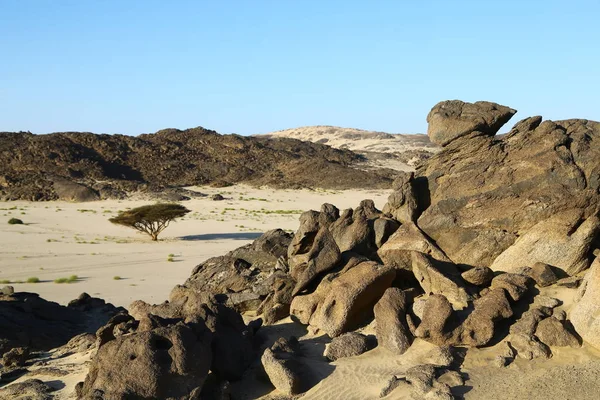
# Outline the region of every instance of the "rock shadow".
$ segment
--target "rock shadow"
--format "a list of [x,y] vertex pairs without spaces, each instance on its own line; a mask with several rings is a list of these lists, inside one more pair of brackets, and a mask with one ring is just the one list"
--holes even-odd
[[235,233],[218,233],[210,234],[190,235],[178,237],[179,240],[192,241],[198,241],[221,240],[229,239],[238,240],[253,240],[263,235],[263,232],[239,232]]

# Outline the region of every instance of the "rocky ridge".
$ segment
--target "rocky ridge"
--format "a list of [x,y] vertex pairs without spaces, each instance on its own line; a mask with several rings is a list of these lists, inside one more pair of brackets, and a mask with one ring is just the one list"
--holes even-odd
[[273,139],[220,134],[200,127],[186,130],[167,129],[151,134],[132,136],[71,132],[36,135],[25,132],[0,132],[0,197],[6,200],[55,200],[84,201],[111,198],[122,198],[135,191],[165,196],[165,191],[172,192],[169,199],[182,200],[189,195],[179,187],[209,184],[223,186],[239,183],[273,186],[279,188],[316,188],[342,189],[359,187],[374,188],[388,188],[394,172],[389,170],[365,171],[352,166],[363,161],[363,157],[348,150],[334,149],[328,146],[283,138]]

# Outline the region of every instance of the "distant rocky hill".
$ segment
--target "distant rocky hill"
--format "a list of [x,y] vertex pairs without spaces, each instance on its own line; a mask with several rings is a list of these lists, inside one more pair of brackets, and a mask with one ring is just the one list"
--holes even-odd
[[376,167],[385,167],[400,170],[410,170],[419,162],[428,158],[439,150],[439,146],[432,144],[426,134],[393,134],[381,132],[331,126],[308,126],[273,132],[259,136],[277,138],[292,138],[315,143],[326,144],[334,148],[351,150],[365,156],[368,160],[370,165]]
[[336,189],[357,188],[389,188],[394,171],[364,171],[353,166],[365,161],[362,156],[347,150],[334,149],[328,146],[286,138],[246,137],[235,135],[224,135],[199,127],[185,130],[168,129],[135,137],[131,136],[72,132],[37,135],[26,132],[0,133],[0,199],[50,200],[59,198],[77,200],[123,197],[127,192],[157,190],[166,187],[178,187],[203,184],[226,185],[243,182],[254,185],[267,185],[280,188],[313,187]]

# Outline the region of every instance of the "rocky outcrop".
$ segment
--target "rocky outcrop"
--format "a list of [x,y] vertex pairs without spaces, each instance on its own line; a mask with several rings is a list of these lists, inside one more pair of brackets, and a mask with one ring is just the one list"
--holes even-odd
[[542,121],[540,117],[529,118],[518,123],[507,135],[500,137],[492,136],[513,111],[490,105],[490,115],[462,111],[466,109],[479,110],[481,106],[450,102],[437,105],[430,114],[430,135],[444,137],[437,142],[445,144],[444,149],[418,168],[414,180],[419,182],[417,193],[426,205],[417,220],[418,227],[453,263],[471,266],[491,266],[493,270],[514,272],[516,268],[542,262],[559,268],[569,274],[574,274],[588,267],[593,243],[598,233],[598,189],[600,185],[600,147],[596,142],[600,140],[600,123],[584,120]]
[[33,293],[19,292],[10,295],[0,295],[0,337],[2,341],[0,348],[0,354],[6,352],[15,347],[27,347],[32,351],[48,350],[64,345],[73,337],[82,333],[93,333],[114,315],[123,310],[96,298],[92,298],[85,294],[65,307],[53,302],[47,301]]
[[155,133],[137,136],[109,135],[75,132],[36,135],[25,132],[0,132],[0,154],[4,154],[0,172],[0,197],[9,200],[54,200],[58,199],[87,200],[98,198],[122,197],[131,191],[155,192],[162,188],[211,184],[224,185],[241,182],[259,186],[266,185],[282,188],[315,187],[343,189],[348,188],[386,188],[392,183],[391,170],[365,171],[351,166],[362,161],[364,157],[347,150],[334,149],[325,145],[284,138],[265,138],[224,135],[199,127],[185,130],[167,129]]

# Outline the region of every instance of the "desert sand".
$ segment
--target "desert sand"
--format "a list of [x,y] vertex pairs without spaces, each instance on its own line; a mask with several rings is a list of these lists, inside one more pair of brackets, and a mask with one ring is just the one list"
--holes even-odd
[[[119,211],[155,202],[150,200],[109,200],[81,203],[55,202],[0,202],[0,214],[5,220],[0,226],[0,281],[9,281],[15,290],[39,293],[45,299],[65,304],[84,292],[125,308],[135,299],[157,304],[167,299],[172,288],[186,280],[195,266],[210,257],[222,255],[255,239],[267,230],[278,228],[294,231],[298,226],[298,217],[302,211],[319,208],[324,201],[334,204],[341,209],[357,206],[361,200],[371,198],[379,208],[383,207],[389,193],[385,191],[278,190],[237,185],[225,188],[200,187],[189,188],[209,196],[181,202],[192,211],[183,219],[173,223],[162,234],[159,242],[152,242],[147,236],[132,229],[112,224],[107,220]],[[78,277],[77,282],[58,284],[53,281],[74,275]],[[5,222],[12,217],[23,219],[24,225],[9,225]],[[212,201],[210,195],[221,193],[226,200]],[[40,283],[15,283],[36,277]]]

